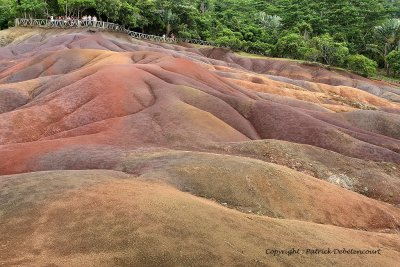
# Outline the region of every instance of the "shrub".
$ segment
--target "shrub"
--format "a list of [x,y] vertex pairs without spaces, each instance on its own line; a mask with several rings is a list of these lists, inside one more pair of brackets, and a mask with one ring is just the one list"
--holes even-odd
[[236,50],[240,49],[242,46],[242,41],[237,38],[234,36],[229,36],[231,37],[225,36],[224,37],[220,37],[215,40],[215,43],[220,46],[227,47],[232,48],[230,49]]
[[254,42],[249,43],[247,48],[248,52],[265,55],[269,56],[271,53],[273,46],[273,45],[264,42],[258,41]]
[[392,72],[394,76],[400,76],[400,50],[395,50],[391,52],[390,52],[387,57],[387,61],[389,66],[389,68]]
[[346,67],[345,66],[347,65],[345,64],[348,58],[349,54],[349,49],[347,48],[347,44],[343,43],[335,43],[335,53],[333,57],[333,65]]
[[375,61],[368,58],[362,55],[352,55],[348,57],[348,69],[349,69],[363,76],[368,77],[374,74],[376,71],[378,65]]
[[302,56],[302,59],[309,61],[315,62],[318,60],[320,53],[316,48],[308,46],[307,46],[300,48],[300,52]]
[[330,65],[343,66],[349,54],[349,50],[347,47],[346,43],[339,43],[334,41],[333,37],[328,34],[323,34],[325,35],[317,36],[311,39],[310,44],[311,46],[319,51],[318,59],[323,63]]
[[301,59],[303,58],[302,51],[306,45],[303,37],[299,35],[294,33],[290,33],[280,38],[277,43],[275,49],[276,55],[280,57],[285,57],[290,58]]

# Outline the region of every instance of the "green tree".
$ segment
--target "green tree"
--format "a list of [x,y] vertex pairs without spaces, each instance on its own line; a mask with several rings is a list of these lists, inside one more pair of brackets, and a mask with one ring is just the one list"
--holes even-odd
[[304,51],[305,46],[306,48],[306,43],[303,37],[295,33],[291,33],[279,38],[279,39],[276,45],[275,52],[276,50],[276,55],[280,57],[286,57],[298,59],[301,59],[305,56],[302,54]]
[[141,18],[141,15],[139,14],[140,10],[135,6],[130,3],[123,1],[120,9],[119,16],[119,21],[121,22],[124,27],[129,27],[127,28],[139,26],[138,25],[138,24]]
[[265,12],[261,12],[259,13],[260,19],[260,21],[263,27],[272,32],[273,35],[276,36],[283,25],[282,22],[282,18],[276,15],[266,15],[266,13]]
[[167,9],[165,10],[161,10],[161,12],[162,20],[165,26],[165,32],[167,36],[169,35],[172,29],[172,25],[175,24],[178,19],[177,15],[173,13],[171,9]]
[[309,39],[309,38],[313,32],[312,26],[308,23],[303,21],[299,23],[293,28],[297,30],[298,34],[302,35],[305,40]]
[[119,13],[121,9],[122,5],[122,4],[121,0],[96,0],[95,3],[95,7],[100,16],[105,16],[107,23],[110,19],[112,22],[116,22],[119,18]]
[[245,46],[247,51],[251,53],[259,54],[269,56],[271,56],[274,48],[275,47],[271,44],[259,41],[255,41],[257,42],[246,42]]
[[212,0],[199,0],[197,4],[200,12],[202,13],[200,14],[204,14],[213,10],[214,6],[214,4]]
[[200,12],[198,8],[194,5],[193,1],[187,0],[177,0],[173,1],[165,0],[156,0],[155,2],[158,10],[156,11],[161,19],[161,23],[164,29],[164,33],[168,36],[172,31],[176,30],[177,27],[183,23],[188,25],[188,26],[196,31],[196,27],[195,20],[196,16],[199,16]]
[[16,8],[17,8],[17,12],[22,15],[26,18],[28,17],[31,18],[42,18],[46,16],[47,15],[46,11],[47,6],[47,2],[43,0],[20,0],[19,3]]
[[80,16],[86,10],[95,11],[105,20],[109,20],[141,32],[160,35],[173,33],[177,36],[206,39],[225,46],[266,55],[273,55],[317,61],[330,65],[347,66],[346,61],[349,54],[362,54],[374,59],[389,71],[387,57],[398,45],[398,18],[400,14],[400,0],[322,0],[318,1],[308,0],[273,0],[269,1],[249,0],[90,0],[0,0],[2,7],[0,11],[0,27],[5,28],[15,16],[32,17],[42,17],[48,14],[62,14]]
[[62,12],[67,16],[74,16],[81,17],[81,14],[87,9],[95,7],[95,0],[58,0],[58,4]]
[[158,9],[154,0],[137,0],[132,2],[132,5],[137,8],[139,13],[137,19],[137,27],[139,27],[141,32],[156,34],[158,34],[159,30],[159,29],[162,25],[161,19],[158,13],[157,14]]
[[384,3],[385,8],[386,12],[389,16],[389,17],[394,18],[399,18],[400,16],[400,0],[385,0]]
[[378,66],[377,62],[366,57],[362,55],[350,55],[348,59],[348,69],[349,69],[363,76],[367,77],[371,76],[376,73],[376,70]]
[[16,2],[13,0],[0,0],[0,29],[2,29],[7,28],[10,23],[12,23],[12,22],[16,15]]
[[384,8],[381,0],[343,0],[339,1],[325,1],[329,6],[327,9],[327,17],[329,21],[327,25],[329,25],[327,29],[329,33],[334,34],[340,33],[345,39],[341,41],[349,42],[354,44],[355,49],[363,49],[365,46],[367,40],[372,37],[371,29],[375,26],[380,23],[381,19],[384,14]]
[[318,60],[320,56],[320,51],[314,47],[313,47],[309,45],[306,46],[301,48],[300,52],[304,60],[315,62],[318,61]]
[[390,19],[386,21],[381,25],[377,26],[374,29],[376,44],[369,45],[369,49],[378,54],[384,62],[384,66],[388,75],[389,71],[389,67],[387,59],[388,54],[392,51],[396,49],[400,46],[400,19]]
[[349,54],[349,51],[347,47],[344,43],[339,43],[334,41],[333,37],[328,34],[323,34],[325,35],[317,36],[311,39],[311,46],[319,51],[319,58],[321,62],[329,65],[333,65],[342,66],[345,62]]
[[387,57],[387,60],[389,68],[392,72],[393,76],[400,76],[400,50],[395,50],[391,52],[390,52]]
[[218,36],[215,41],[217,45],[229,47],[235,50],[242,48],[243,42],[241,41],[243,37],[241,33],[239,32],[234,32],[231,30],[227,28],[222,28],[218,34]]

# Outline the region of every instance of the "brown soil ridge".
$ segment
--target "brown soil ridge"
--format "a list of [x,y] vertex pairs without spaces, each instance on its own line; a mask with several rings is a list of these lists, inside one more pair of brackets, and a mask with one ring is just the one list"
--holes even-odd
[[[161,183],[149,182],[115,172],[105,171],[63,171],[36,173],[2,177],[0,181],[3,194],[7,190],[7,195],[0,195],[15,204],[3,206],[8,202],[1,201],[3,222],[0,226],[0,238],[2,242],[0,264],[21,266],[44,265],[73,266],[79,265],[92,266],[127,266],[132,265],[149,266],[162,265],[166,266],[187,265],[272,266],[292,265],[303,266],[330,265],[338,266],[363,265],[395,266],[400,253],[400,240],[397,234],[372,233],[292,220],[275,219],[237,212],[221,206],[214,202],[193,196]],[[334,254],[318,257],[303,254],[277,257],[265,254],[267,249],[279,248],[295,247],[303,250],[316,248],[374,250],[380,249],[381,255],[345,255]],[[41,190],[32,191],[33,187]]]
[[[37,266],[258,266],[370,266],[395,266],[400,252],[400,112],[398,87],[370,80],[336,69],[294,61],[239,56],[226,50],[154,43],[136,40],[118,34],[94,33],[77,30],[31,30],[11,29],[0,33],[8,45],[0,48],[0,243],[0,265]],[[272,257],[265,254],[267,248],[382,249],[383,255],[301,255]]]

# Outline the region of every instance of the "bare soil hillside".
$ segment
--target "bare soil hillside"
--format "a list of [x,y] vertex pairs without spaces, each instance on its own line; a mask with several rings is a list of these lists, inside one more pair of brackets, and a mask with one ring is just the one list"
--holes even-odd
[[[367,79],[344,71],[307,63],[278,59],[240,56],[226,49],[185,46],[140,41],[118,34],[72,30],[40,30],[15,28],[0,32],[0,183],[0,265],[11,266],[397,266],[400,255],[400,90],[393,85]],[[306,253],[307,249],[380,250],[377,254],[368,255],[359,253],[318,255]],[[274,256],[265,252],[271,249],[300,249],[300,253],[292,255],[283,254]]]

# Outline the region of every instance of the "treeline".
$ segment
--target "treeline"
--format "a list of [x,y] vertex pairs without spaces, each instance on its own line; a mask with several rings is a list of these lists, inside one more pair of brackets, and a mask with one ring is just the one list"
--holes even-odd
[[400,0],[269,0],[156,0],[0,0],[0,27],[4,28],[12,25],[15,17],[41,18],[59,15],[81,17],[85,14],[95,15],[102,20],[115,22],[137,31],[158,35],[174,33],[178,37],[196,38],[215,42],[238,50],[271,56],[313,61],[336,66],[348,68],[366,76],[373,75],[378,65],[391,75],[400,75]]

